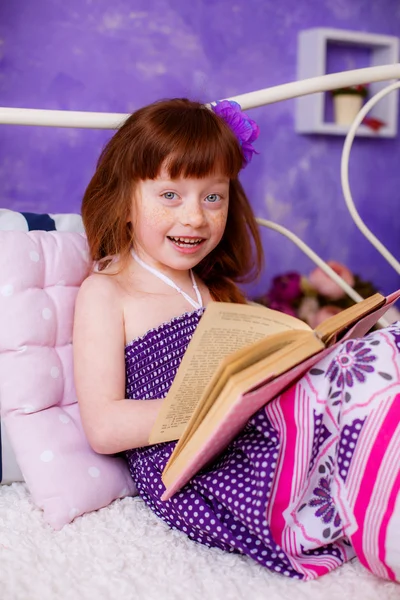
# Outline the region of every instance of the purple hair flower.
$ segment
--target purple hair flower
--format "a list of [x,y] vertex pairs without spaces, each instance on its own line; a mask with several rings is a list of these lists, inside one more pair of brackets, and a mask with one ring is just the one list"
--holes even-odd
[[259,128],[255,121],[251,119],[242,111],[240,106],[237,102],[228,100],[222,100],[211,106],[212,110],[226,122],[238,139],[246,164],[250,162],[254,153],[259,153],[253,148],[252,143],[259,137]]

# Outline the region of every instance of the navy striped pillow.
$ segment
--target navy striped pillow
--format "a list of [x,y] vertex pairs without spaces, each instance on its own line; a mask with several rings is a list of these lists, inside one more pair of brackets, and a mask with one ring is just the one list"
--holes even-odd
[[23,212],[21,213],[26,220],[28,227],[28,231],[37,230],[52,231],[56,230],[56,225],[54,219],[48,214],[42,214],[28,213]]

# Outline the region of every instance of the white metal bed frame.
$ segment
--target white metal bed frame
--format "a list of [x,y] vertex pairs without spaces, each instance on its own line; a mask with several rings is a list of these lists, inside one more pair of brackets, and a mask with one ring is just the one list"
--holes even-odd
[[[314,93],[327,91],[352,85],[365,84],[373,82],[400,79],[400,62],[389,65],[385,65],[341,72],[284,84],[228,98],[238,102],[244,111],[280,101]],[[15,108],[0,107],[0,124],[102,129],[117,129],[128,118],[130,114]],[[351,195],[348,173],[350,151],[358,127],[371,108],[382,98],[400,87],[400,80],[385,87],[376,94],[363,106],[350,127],[343,147],[341,163],[341,182],[343,193],[350,215],[361,232],[396,271],[400,275],[400,264],[397,260],[366,226],[358,214]],[[356,303],[364,299],[339,276],[308,246],[299,238],[283,226],[261,218],[256,219],[260,225],[274,230],[288,238],[347,293]],[[379,323],[384,326],[388,323],[382,318]]]

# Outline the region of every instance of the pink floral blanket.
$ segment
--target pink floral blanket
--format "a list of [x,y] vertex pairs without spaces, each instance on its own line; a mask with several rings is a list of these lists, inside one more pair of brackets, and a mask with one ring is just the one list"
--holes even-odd
[[307,579],[323,575],[356,554],[365,567],[380,577],[400,581],[400,322],[387,329],[375,332],[360,340],[350,340],[340,345],[296,384],[264,409],[269,419],[280,434],[281,444],[267,518],[275,541],[282,547],[295,569]]

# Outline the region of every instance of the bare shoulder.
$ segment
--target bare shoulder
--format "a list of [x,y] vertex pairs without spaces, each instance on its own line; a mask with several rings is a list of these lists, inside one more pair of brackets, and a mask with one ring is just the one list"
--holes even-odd
[[76,328],[83,333],[93,335],[93,329],[109,334],[107,324],[110,324],[116,330],[123,326],[123,309],[120,290],[117,281],[111,276],[95,273],[84,280],[77,294],[74,319]]
[[100,300],[103,298],[106,300],[114,300],[118,297],[119,291],[117,282],[114,278],[114,276],[98,273],[93,273],[86,278],[81,285],[78,294],[78,299],[81,301],[89,300],[93,298]]
[[79,295],[85,296],[95,294],[101,292],[108,295],[114,295],[118,293],[118,287],[117,282],[114,275],[109,275],[101,273],[93,273],[84,280],[79,290]]

